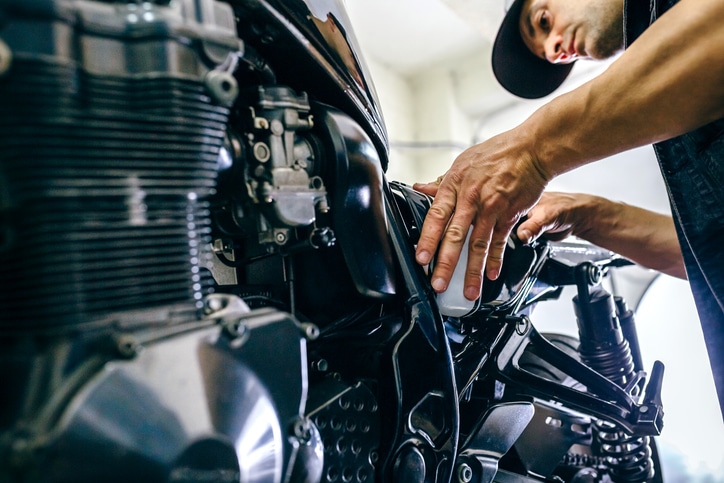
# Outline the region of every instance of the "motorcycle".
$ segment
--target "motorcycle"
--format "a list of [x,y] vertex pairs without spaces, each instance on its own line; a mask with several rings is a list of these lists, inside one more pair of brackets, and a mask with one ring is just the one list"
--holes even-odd
[[[602,279],[627,261],[608,251],[578,241],[521,243],[510,237],[500,278],[486,281],[477,302],[432,292],[427,271],[414,261],[414,248],[431,198],[385,177],[389,153],[379,103],[340,0],[0,0],[0,308],[0,338],[4,388],[0,401],[0,480],[12,482],[160,481],[175,482],[623,482],[662,481],[654,437],[662,431],[662,364],[643,370],[632,310],[603,288]],[[564,286],[578,287],[573,303],[580,338],[538,332],[533,322],[535,305],[559,298]]]

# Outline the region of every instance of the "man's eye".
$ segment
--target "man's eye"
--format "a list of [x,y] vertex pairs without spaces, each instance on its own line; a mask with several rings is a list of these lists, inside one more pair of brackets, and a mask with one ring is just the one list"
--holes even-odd
[[542,30],[546,31],[550,28],[550,24],[548,14],[546,13],[542,13],[539,19],[539,26],[540,26]]

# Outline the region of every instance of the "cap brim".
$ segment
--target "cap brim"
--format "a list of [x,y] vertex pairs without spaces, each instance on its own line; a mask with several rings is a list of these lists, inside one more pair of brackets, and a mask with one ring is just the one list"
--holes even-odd
[[501,85],[507,90],[513,94],[526,99],[535,99],[543,97],[551,93],[561,85],[571,71],[573,64],[553,64],[533,54],[524,43],[520,34],[519,21],[521,13],[525,0],[516,0],[507,12],[496,37],[492,54],[492,66],[494,74]]

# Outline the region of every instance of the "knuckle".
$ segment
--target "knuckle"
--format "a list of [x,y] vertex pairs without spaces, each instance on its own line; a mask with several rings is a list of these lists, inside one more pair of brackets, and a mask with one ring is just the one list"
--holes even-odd
[[468,268],[465,273],[466,275],[465,279],[477,283],[482,283],[483,277],[482,267],[478,267],[476,268]]
[[439,202],[437,203],[433,202],[428,211],[426,216],[438,221],[446,221],[449,217],[452,211],[449,206],[444,203]]
[[454,170],[450,169],[446,174],[445,177],[450,179],[453,183],[458,184],[462,183],[465,179],[465,175],[464,171],[458,170]]
[[507,239],[506,238],[503,238],[496,240],[491,243],[491,251],[495,251],[499,253],[503,253],[502,252],[505,248],[507,243]]
[[470,246],[473,251],[478,253],[482,252],[483,253],[488,251],[489,244],[488,241],[482,238],[474,238],[476,239],[471,239]]
[[500,249],[496,248],[497,249],[491,249],[488,258],[488,263],[497,266],[501,264],[504,257],[504,249]]
[[455,225],[451,224],[446,231],[445,238],[449,241],[456,244],[462,244],[466,237],[468,232],[467,228],[464,228],[459,225]]
[[503,260],[502,253],[500,254],[491,252],[487,259],[488,265],[499,265],[502,261]]
[[448,259],[440,258],[435,262],[435,273],[442,275],[448,275],[452,273],[456,267],[456,263],[451,263]]

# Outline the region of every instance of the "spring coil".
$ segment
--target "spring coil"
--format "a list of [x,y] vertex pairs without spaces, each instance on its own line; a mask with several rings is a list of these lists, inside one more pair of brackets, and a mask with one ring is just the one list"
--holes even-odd
[[649,437],[632,437],[619,429],[617,425],[604,421],[597,421],[595,425],[597,429],[596,436],[598,453],[606,458],[612,482],[641,483],[651,480],[654,475],[654,470],[649,441]]
[[[633,437],[622,431],[618,425],[605,421],[598,420],[594,425],[596,429],[595,434],[596,441],[595,448],[596,453],[605,458],[611,479],[615,483],[641,483],[651,480],[654,475],[654,469],[648,437]],[[598,347],[594,349],[581,350],[581,358],[592,368],[621,386],[625,386],[632,378],[634,374],[634,366],[630,348],[627,341],[624,339],[619,343],[607,348]]]

